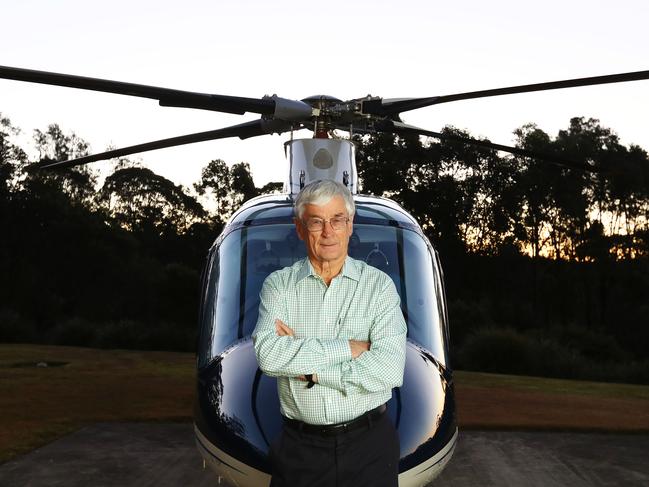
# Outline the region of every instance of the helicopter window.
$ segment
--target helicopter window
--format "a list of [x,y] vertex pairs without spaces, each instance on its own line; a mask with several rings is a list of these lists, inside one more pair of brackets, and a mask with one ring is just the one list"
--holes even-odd
[[[304,244],[299,240],[292,223],[246,226],[232,232],[224,238],[218,250],[213,257],[203,314],[203,337],[210,337],[210,345],[202,344],[204,356],[199,358],[202,363],[206,363],[239,339],[250,336],[256,324],[258,315],[259,295],[264,280],[272,271],[291,265],[306,256]],[[354,224],[354,232],[349,243],[349,255],[381,269],[391,277],[401,298],[402,308],[408,324],[408,337],[432,352],[441,362],[445,363],[444,345],[445,320],[442,307],[444,300],[436,295],[442,290],[438,283],[439,269],[425,240],[418,233],[394,226],[364,224]]]
[[261,218],[266,219],[281,218],[285,220],[287,215],[292,216],[293,212],[292,204],[290,202],[285,205],[276,206],[270,207],[266,204],[255,205],[242,209],[240,214],[236,216],[239,221],[252,221],[253,217],[257,222],[262,214]]

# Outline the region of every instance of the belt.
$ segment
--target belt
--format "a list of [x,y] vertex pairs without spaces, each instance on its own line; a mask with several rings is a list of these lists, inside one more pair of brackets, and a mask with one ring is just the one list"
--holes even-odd
[[384,414],[387,409],[386,405],[382,404],[376,408],[371,410],[356,418],[347,422],[328,425],[315,425],[284,417],[284,424],[288,427],[305,433],[327,437],[334,436],[352,431],[364,427],[371,427],[373,421],[377,420]]

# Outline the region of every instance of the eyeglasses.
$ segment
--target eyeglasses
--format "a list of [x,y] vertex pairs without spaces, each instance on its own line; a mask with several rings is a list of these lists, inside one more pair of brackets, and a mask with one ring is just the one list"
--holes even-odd
[[344,229],[349,221],[348,217],[337,216],[327,220],[315,217],[312,217],[302,221],[307,228],[309,232],[320,232],[323,230],[326,223],[329,222],[331,226],[334,231],[340,231]]

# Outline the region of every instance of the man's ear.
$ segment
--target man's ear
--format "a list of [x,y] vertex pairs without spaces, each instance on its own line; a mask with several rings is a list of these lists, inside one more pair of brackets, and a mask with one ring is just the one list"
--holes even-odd
[[304,227],[301,223],[301,222],[298,218],[294,218],[293,221],[295,225],[297,234],[298,234],[299,239],[304,241],[305,237],[303,231],[304,233]]

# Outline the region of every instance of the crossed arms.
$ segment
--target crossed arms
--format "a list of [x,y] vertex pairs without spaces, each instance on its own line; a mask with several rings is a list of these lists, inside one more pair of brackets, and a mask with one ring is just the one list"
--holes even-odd
[[259,318],[253,337],[258,362],[261,370],[269,376],[298,378],[303,380],[306,374],[312,374],[319,385],[335,389],[345,394],[362,391],[375,392],[387,390],[402,385],[405,354],[406,326],[399,305],[399,298],[391,281],[387,281],[375,299],[372,308],[373,316],[369,331],[369,341],[352,340],[344,337],[325,339],[308,337],[297,338],[291,326],[282,292],[267,279],[262,290]]

